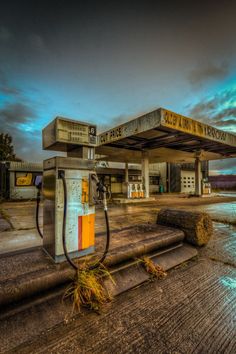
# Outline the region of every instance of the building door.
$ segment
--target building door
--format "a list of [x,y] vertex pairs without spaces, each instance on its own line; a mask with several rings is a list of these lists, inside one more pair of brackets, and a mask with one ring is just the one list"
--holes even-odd
[[[195,171],[189,171],[181,170],[181,193],[189,193],[194,194],[195,192]],[[202,172],[201,174],[201,180],[202,178]]]

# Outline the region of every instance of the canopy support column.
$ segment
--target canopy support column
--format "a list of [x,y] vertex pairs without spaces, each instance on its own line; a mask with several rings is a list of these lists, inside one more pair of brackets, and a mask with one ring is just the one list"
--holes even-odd
[[126,161],[125,166],[125,182],[128,183],[129,181],[128,165],[128,164]]
[[144,185],[145,194],[145,198],[149,198],[149,159],[148,152],[144,151],[142,153],[142,167],[141,165],[142,173],[142,182]]
[[201,162],[199,157],[196,157],[195,160],[195,195],[197,196],[201,196]]

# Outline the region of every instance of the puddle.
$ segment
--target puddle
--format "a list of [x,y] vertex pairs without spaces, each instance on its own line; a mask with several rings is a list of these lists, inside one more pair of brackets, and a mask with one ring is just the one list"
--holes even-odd
[[221,192],[217,194],[217,196],[232,197],[236,197],[236,192]]
[[228,276],[225,276],[220,279],[220,283],[226,287],[232,290],[232,289],[236,289],[236,278],[232,278]]
[[234,201],[235,202],[221,203],[207,205],[193,206],[192,205],[192,209],[208,213],[212,218],[216,218],[223,221],[236,222],[236,202]]

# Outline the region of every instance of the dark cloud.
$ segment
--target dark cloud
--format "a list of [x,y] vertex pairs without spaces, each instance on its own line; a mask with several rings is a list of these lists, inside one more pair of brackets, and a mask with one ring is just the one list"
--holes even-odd
[[[133,118],[125,114],[123,114],[112,118],[111,120],[110,116],[105,123],[99,125],[98,128],[98,132],[100,133],[110,129],[128,121],[132,119]],[[141,113],[140,115],[142,115]]]
[[[27,129],[27,126],[31,126],[37,117],[36,113],[30,106],[30,102],[29,104],[18,102],[19,103],[6,104],[0,111],[0,131],[6,133],[10,134],[13,138],[13,144],[15,152],[17,156],[31,162],[35,161],[39,161],[42,159],[41,144],[41,131],[36,128],[31,131]],[[24,125],[22,128],[22,124]]]
[[210,63],[200,65],[191,71],[189,75],[189,80],[192,85],[197,87],[209,80],[217,80],[225,78],[228,74],[229,72],[229,68],[228,64],[224,62],[220,64]]
[[[223,127],[227,126],[231,126],[236,125],[236,118],[232,119],[228,119],[216,121],[214,121],[214,125],[217,126]],[[236,116],[236,108],[235,110],[235,118]]]
[[[189,114],[192,118],[196,118],[204,122],[222,129],[227,130],[232,133],[236,133],[236,109],[235,105],[236,89],[230,89],[232,90],[227,90],[209,99],[209,98],[204,99],[190,108]],[[215,173],[220,173],[224,172],[229,173],[235,173],[236,159],[232,157],[232,159],[212,161],[210,163],[210,169]]]
[[0,93],[3,93],[5,95],[19,95],[21,92],[21,90],[11,85],[10,84],[1,70],[0,71]]
[[216,173],[219,174],[227,172],[225,173],[229,174],[235,174],[235,172],[236,158],[229,158],[231,159],[220,160],[210,161],[210,166],[209,164],[210,169],[213,173],[214,174]]
[[30,108],[27,104],[21,103],[9,103],[11,104],[7,104],[1,109],[0,110],[0,119],[1,123],[10,126],[14,125],[16,123],[23,123],[28,121],[32,119],[36,114],[31,107]]
[[194,118],[198,119],[210,124],[220,126],[220,125],[226,127],[235,124],[235,132],[236,130],[236,104],[235,106],[236,88],[231,88],[233,89],[223,91],[223,92],[212,97],[203,99],[195,105],[190,107],[189,111],[189,115]]
[[[95,1],[90,0],[73,2],[64,0],[56,1],[24,0],[18,1],[8,0],[1,5],[0,18],[0,66],[8,76],[14,79],[22,90],[22,93],[10,83],[0,79],[0,90],[9,102],[7,106],[1,107],[1,129],[10,129],[9,121],[16,141],[22,144],[21,152],[25,148],[23,132],[18,129],[20,123],[34,122],[39,126],[46,118],[60,110],[65,115],[81,115],[97,122],[100,130],[105,130],[131,119],[132,115],[141,115],[142,110],[150,110],[160,105],[178,111],[188,102],[195,99],[189,89],[189,82],[196,88],[211,80],[221,80],[229,74],[233,75],[232,64],[236,58],[235,36],[236,28],[235,14],[236,8],[236,1],[217,1],[209,0],[193,2],[182,0],[165,2],[156,0],[151,0],[140,2],[132,0],[122,1],[111,1],[107,0]],[[220,100],[226,100],[215,96],[215,101],[211,99],[203,101],[191,108],[193,117],[209,121],[213,118],[217,127],[225,119],[216,115],[223,114],[222,108],[218,110]],[[70,101],[79,99],[81,103],[80,107],[73,106]],[[37,86],[40,92],[36,93],[29,89],[29,85]],[[24,134],[32,139],[31,146],[35,136],[28,132]],[[36,101],[44,102],[45,106],[40,108]],[[36,111],[42,114],[36,121]],[[235,117],[229,116],[227,125]],[[102,127],[99,122],[99,116],[104,123]],[[223,109],[234,109],[231,105]],[[23,154],[28,159],[28,151]],[[23,96],[27,92],[28,98]]]
[[0,42],[6,42],[10,40],[13,36],[9,29],[3,26],[1,26],[0,29]]
[[141,116],[147,113],[157,109],[158,105],[154,106],[156,107],[150,107],[145,111],[140,111],[134,115],[122,114],[115,117],[109,117],[105,123],[101,124],[99,124],[98,128],[98,132],[100,133],[115,127],[120,125],[131,120]]
[[19,157],[32,162],[42,160],[43,153],[41,149],[41,130],[39,127],[37,108],[40,107],[40,102],[32,101],[25,95],[24,91],[20,90],[9,83],[7,76],[0,69],[0,93],[5,94],[6,100],[0,106],[0,132],[7,133],[11,135],[13,139],[13,143],[16,155]]
[[[222,108],[220,112],[213,115],[212,120],[213,118],[214,125],[220,125],[220,122],[222,122],[225,126],[235,124],[235,129],[236,127],[236,107],[231,107],[233,108]],[[232,119],[229,119],[230,118]]]
[[1,86],[5,86],[7,84],[7,80],[6,77],[1,69],[0,70],[0,84]]
[[32,46],[33,47],[37,49],[41,49],[44,48],[44,43],[43,39],[40,35],[36,34],[32,34],[29,36],[29,40]]
[[0,92],[2,92],[4,94],[9,95],[7,94],[12,95],[19,95],[21,92],[22,91],[18,89],[13,87],[7,86],[0,86]]

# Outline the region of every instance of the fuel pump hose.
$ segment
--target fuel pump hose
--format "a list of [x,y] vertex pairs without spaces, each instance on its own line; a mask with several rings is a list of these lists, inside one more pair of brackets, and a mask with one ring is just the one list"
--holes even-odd
[[[68,262],[76,271],[80,269],[79,268],[71,259],[68,253],[67,247],[66,244],[66,227],[67,207],[67,188],[66,181],[64,175],[61,175],[62,183],[63,183],[64,197],[64,202],[63,219],[63,223],[62,236],[64,253],[66,258]],[[95,268],[99,267],[100,264],[103,263],[106,257],[109,250],[110,238],[110,232],[108,215],[107,210],[107,205],[105,195],[104,196],[104,210],[106,226],[106,244],[104,252],[101,258],[94,264],[89,267],[89,270],[95,269]]]
[[40,196],[41,198],[40,188],[38,188],[36,202],[36,224],[37,230],[41,238],[43,238],[43,235],[40,229],[39,222],[39,215],[40,199],[41,199]]

